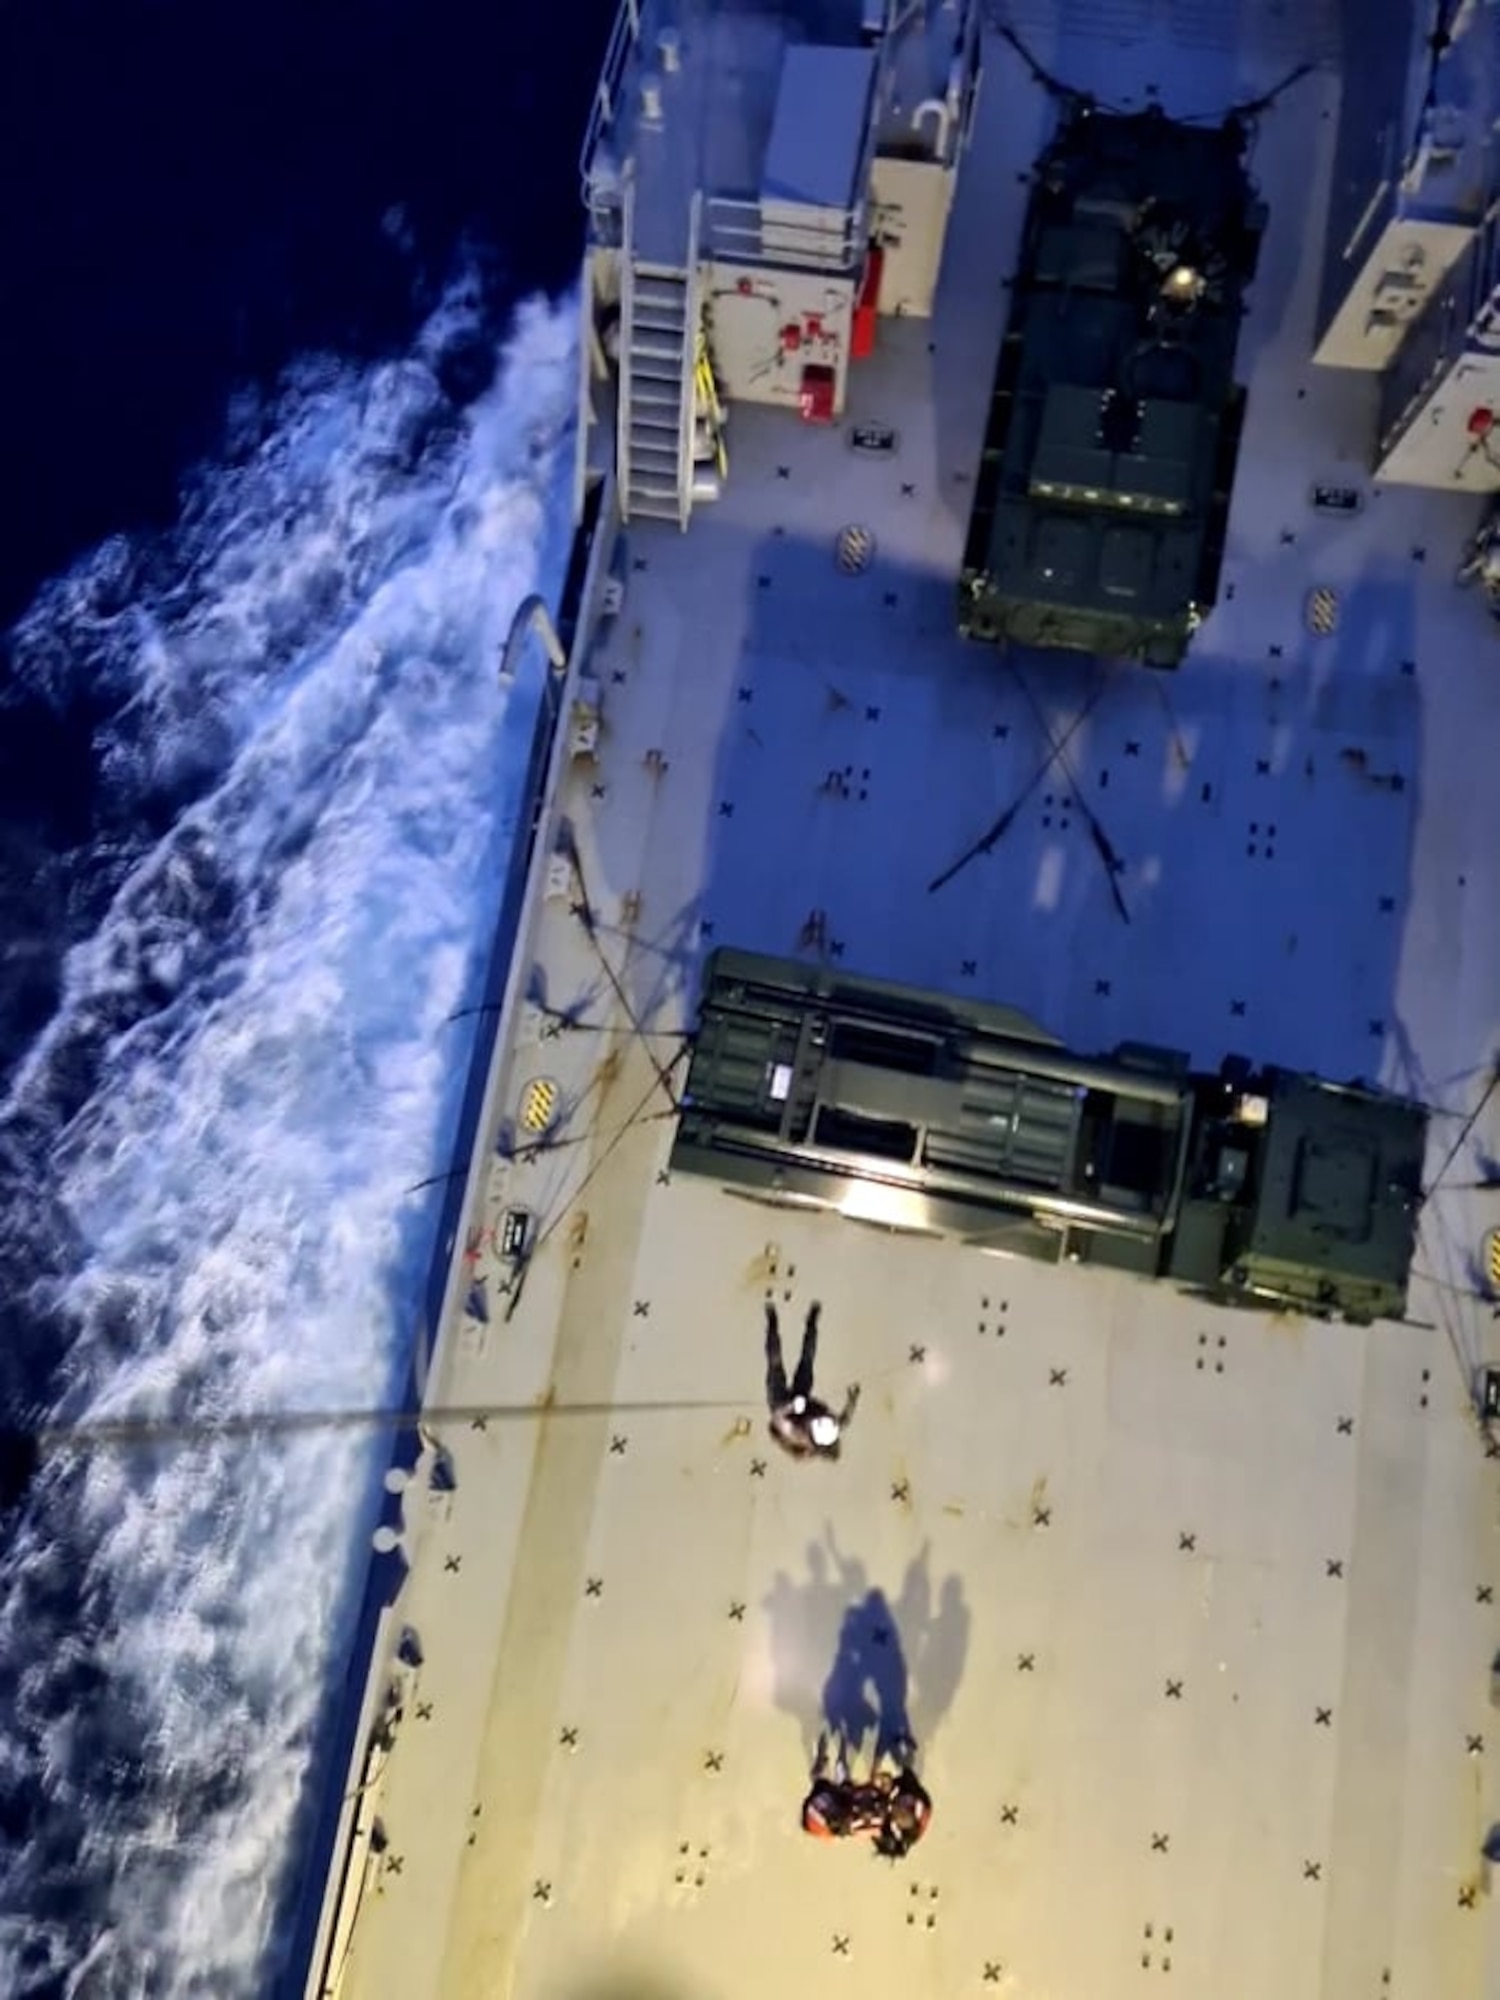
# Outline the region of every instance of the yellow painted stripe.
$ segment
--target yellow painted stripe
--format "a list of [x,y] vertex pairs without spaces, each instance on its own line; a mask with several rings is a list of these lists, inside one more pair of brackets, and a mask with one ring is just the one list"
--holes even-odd
[[722,436],[722,412],[708,352],[706,337],[700,327],[697,339],[695,366],[695,386],[708,414],[714,435],[716,461],[721,478],[727,477],[727,455]]

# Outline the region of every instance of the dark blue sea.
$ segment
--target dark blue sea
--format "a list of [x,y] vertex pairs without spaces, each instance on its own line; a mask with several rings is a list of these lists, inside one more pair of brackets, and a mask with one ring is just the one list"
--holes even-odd
[[329,1700],[362,1577],[378,1438],[351,1431],[70,1447],[70,1425],[380,1406],[405,1375],[435,1220],[430,1178],[445,1172],[511,826],[526,717],[496,686],[496,655],[519,597],[558,586],[566,551],[580,213],[575,161],[613,0],[570,0],[565,13],[494,0],[269,0],[247,18],[174,0],[12,0],[0,10],[0,472],[7,495],[0,546],[0,1417],[62,1434],[0,1533],[0,1992],[15,1999],[259,1995],[274,1986],[320,1785]]

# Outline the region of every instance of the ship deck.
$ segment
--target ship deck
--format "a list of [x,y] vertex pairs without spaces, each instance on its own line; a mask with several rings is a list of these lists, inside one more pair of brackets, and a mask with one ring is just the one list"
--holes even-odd
[[[1368,484],[1374,380],[1318,373],[1308,361],[1337,105],[1337,73],[1321,65],[1264,116],[1255,160],[1271,219],[1240,358],[1250,406],[1220,602],[1176,677],[1043,655],[1012,662],[954,639],[953,589],[1025,189],[1050,109],[1012,51],[993,42],[934,321],[881,322],[878,354],[855,373],[850,417],[895,427],[893,455],[859,454],[844,433],[737,406],[726,495],[690,527],[631,531],[623,603],[595,652],[605,716],[596,759],[573,763],[564,797],[595,935],[566,893],[544,905],[534,951],[540,1010],[510,1057],[508,1115],[534,1077],[557,1083],[562,1113],[548,1146],[493,1165],[488,1223],[522,1203],[541,1231],[519,1307],[504,1319],[490,1241],[477,1263],[491,1309],[450,1330],[432,1395],[439,1408],[548,1402],[538,1423],[435,1422],[457,1483],[429,1498],[401,1615],[421,1644],[379,1804],[382,1836],[341,1991],[352,2000],[735,2000],[854,1979],[862,1992],[1106,2000],[1158,1989],[1249,2000],[1475,2000],[1500,1991],[1500,1923],[1480,1855],[1500,1808],[1498,1468],[1470,1414],[1471,1373],[1498,1345],[1478,1274],[1496,1197],[1466,1189],[1500,1157],[1500,1102],[1486,1101],[1500,1013],[1500,869],[1490,761],[1500,719],[1500,644],[1480,600],[1451,581],[1475,503]],[[846,968],[1014,1002],[1083,1051],[1133,1038],[1383,1080],[1436,1106],[1412,1321],[1366,1330],[1218,1311],[1123,1275],[1038,1267],[753,1204],[667,1172],[673,1088],[703,952],[713,943],[834,957]],[[1015,16],[1048,69],[1137,105],[1153,80],[1171,111],[1217,110],[1327,50],[1316,7],[1029,3]],[[909,1720],[936,1812],[927,1841],[900,1867],[802,1837],[796,1815],[819,1728]],[[812,1299],[824,1308],[818,1383],[832,1401],[856,1378],[864,1397],[838,1466],[788,1462],[764,1430],[762,1307],[774,1299],[792,1347]],[[1066,742],[997,844],[939,890],[931,886]],[[867,568],[843,575],[833,545],[846,524],[874,537]],[[1360,489],[1352,517],[1312,509],[1315,482]],[[1337,630],[1313,634],[1307,601],[1333,591]],[[1112,888],[1093,823],[1124,861]]]

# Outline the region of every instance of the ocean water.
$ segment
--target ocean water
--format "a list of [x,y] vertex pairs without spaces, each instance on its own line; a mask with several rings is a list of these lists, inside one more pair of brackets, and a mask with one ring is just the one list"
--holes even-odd
[[[499,691],[494,667],[516,601],[561,581],[575,368],[576,143],[609,8],[579,8],[568,76],[537,23],[458,4],[263,9],[230,32],[167,0],[104,9],[23,3],[0,20],[0,220],[14,305],[0,345],[7,472],[34,497],[0,567],[0,1262],[0,1394],[8,1422],[380,1408],[404,1374],[445,1171],[536,689]],[[330,1673],[347,1638],[382,1439],[341,1429],[278,1436],[273,1422],[252,1438],[56,1451],[0,1537],[0,1992],[14,1996],[254,1995],[271,1982],[306,1829]]]

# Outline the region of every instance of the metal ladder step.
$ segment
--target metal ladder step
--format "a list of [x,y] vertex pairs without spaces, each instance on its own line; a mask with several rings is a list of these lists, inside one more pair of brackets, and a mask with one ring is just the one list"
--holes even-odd
[[629,434],[632,450],[641,445],[648,449],[676,451],[680,437],[680,427],[668,421],[653,422],[642,416],[640,412],[632,409]]
[[675,343],[659,338],[642,339],[640,328],[633,328],[629,351],[632,363],[657,361],[680,370],[684,352],[684,343],[679,339]]
[[656,481],[632,481],[629,496],[632,508],[652,512],[661,510],[676,519],[679,504],[676,486]]
[[658,284],[637,287],[634,296],[637,309],[642,312],[674,316],[680,321],[686,318],[686,286],[668,287]]

